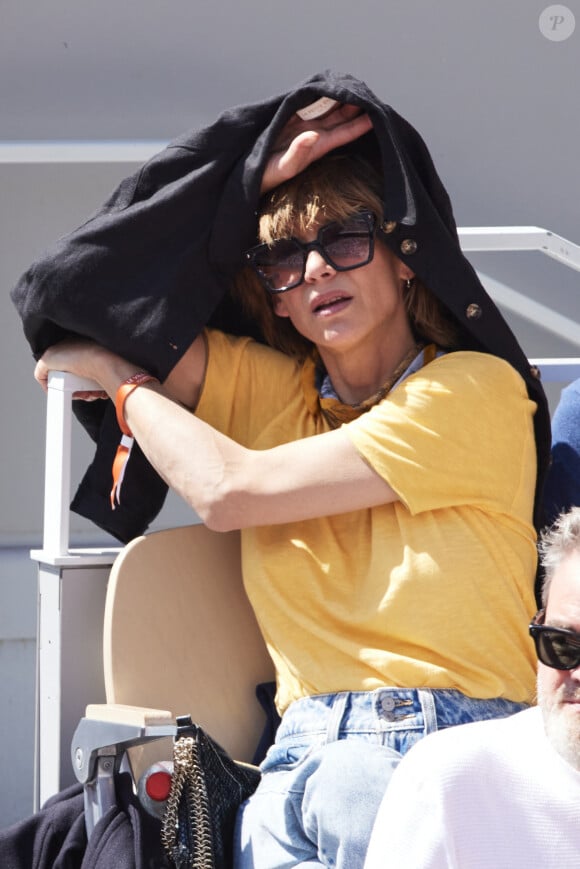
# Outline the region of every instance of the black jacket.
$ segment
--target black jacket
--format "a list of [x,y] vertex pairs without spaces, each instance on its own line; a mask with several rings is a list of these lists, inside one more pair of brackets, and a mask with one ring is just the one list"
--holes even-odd
[[[11,294],[36,358],[50,345],[69,333],[84,334],[164,379],[205,324],[211,323],[236,334],[260,336],[228,295],[228,287],[242,263],[242,252],[256,241],[260,180],[270,147],[281,127],[294,112],[324,95],[364,108],[372,118],[374,130],[351,147],[379,147],[384,176],[384,218],[397,224],[385,241],[447,307],[461,328],[463,348],[489,352],[507,359],[524,377],[530,395],[538,405],[535,428],[538,457],[538,494],[541,488],[550,447],[549,415],[544,392],[511,330],[460,250],[450,201],[421,137],[398,113],[382,102],[362,82],[348,75],[326,71],[311,78],[286,93],[253,105],[237,107],[222,114],[212,126],[181,136],[121,184],[101,209],[81,226],[60,240],[25,273]],[[113,512],[109,505],[110,470],[119,435],[110,401],[103,418],[95,404],[77,411],[98,443],[95,459],[75,496],[72,507],[124,541],[142,532],[160,509],[166,488],[138,450],[134,450],[123,485],[123,504]]]
[[41,811],[12,826],[0,831],[0,866],[4,869],[114,869],[170,869],[173,865],[165,855],[161,843],[161,823],[143,810],[133,792],[131,777],[127,774],[119,774],[115,779],[117,801],[97,823],[88,842],[85,825],[84,799],[81,785],[73,785],[49,800]]

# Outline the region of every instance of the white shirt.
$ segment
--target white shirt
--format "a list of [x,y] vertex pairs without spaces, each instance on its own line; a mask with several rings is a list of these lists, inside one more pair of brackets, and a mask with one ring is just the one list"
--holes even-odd
[[580,869],[580,774],[557,754],[546,738],[540,709],[536,707],[504,719],[474,723],[450,728],[423,738],[404,758],[395,772],[379,810],[364,869],[518,869],[522,867],[547,869]]

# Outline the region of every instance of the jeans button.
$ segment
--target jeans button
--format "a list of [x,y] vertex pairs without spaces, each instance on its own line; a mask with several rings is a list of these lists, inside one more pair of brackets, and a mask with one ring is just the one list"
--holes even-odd
[[395,709],[396,705],[395,699],[391,696],[384,696],[381,701],[381,706],[384,712],[391,712]]

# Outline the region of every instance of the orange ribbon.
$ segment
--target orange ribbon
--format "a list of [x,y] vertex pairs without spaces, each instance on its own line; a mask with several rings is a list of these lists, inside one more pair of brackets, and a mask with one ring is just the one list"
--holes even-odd
[[127,464],[134,441],[132,433],[124,419],[124,407],[127,399],[134,389],[148,382],[157,381],[155,377],[145,372],[137,372],[122,383],[116,392],[115,405],[117,421],[122,433],[122,437],[116,452],[112,467],[113,485],[110,495],[111,509],[115,511],[116,503],[120,505],[120,498],[121,488]]

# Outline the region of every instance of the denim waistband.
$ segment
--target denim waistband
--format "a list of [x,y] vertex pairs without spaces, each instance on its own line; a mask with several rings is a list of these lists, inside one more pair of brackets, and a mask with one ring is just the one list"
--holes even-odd
[[347,735],[376,733],[381,731],[416,730],[426,733],[458,724],[487,719],[505,717],[526,708],[527,704],[519,703],[501,698],[483,699],[471,698],[456,690],[419,688],[415,689],[393,688],[388,687],[368,692],[343,692],[310,696],[294,701],[285,712],[275,741],[300,735],[309,736],[325,734],[329,742]]

